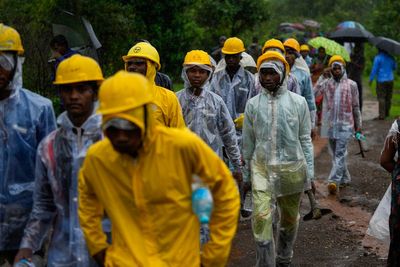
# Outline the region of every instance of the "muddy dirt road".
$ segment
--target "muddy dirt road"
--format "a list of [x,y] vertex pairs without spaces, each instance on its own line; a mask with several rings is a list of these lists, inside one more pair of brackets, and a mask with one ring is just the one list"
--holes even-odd
[[[393,121],[372,120],[377,116],[377,101],[365,101],[363,115],[363,131],[367,138],[370,151],[366,153],[366,157],[362,159],[361,155],[355,155],[359,150],[358,143],[354,140],[350,142],[349,149],[348,164],[352,179],[351,185],[341,190],[338,196],[328,196],[326,180],[331,168],[331,157],[325,144],[327,140],[320,140],[316,146],[317,154],[315,161],[315,170],[317,189],[317,198],[321,206],[332,209],[333,213],[325,216],[319,220],[301,221],[295,248],[292,266],[335,266],[339,267],[356,266],[385,266],[385,259],[387,252],[387,246],[375,239],[366,235],[369,220],[390,183],[390,175],[379,166],[379,158],[385,137]],[[238,232],[233,245],[229,266],[254,266],[255,260],[255,253],[250,220],[240,222]],[[304,195],[301,210],[301,217],[309,212],[308,199]]]

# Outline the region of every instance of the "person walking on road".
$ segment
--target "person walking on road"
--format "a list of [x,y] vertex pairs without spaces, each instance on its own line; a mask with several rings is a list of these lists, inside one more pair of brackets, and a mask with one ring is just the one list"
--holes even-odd
[[312,83],[311,78],[309,73],[301,68],[298,67],[298,64],[295,64],[296,60],[301,59],[300,50],[300,46],[298,42],[293,38],[289,38],[284,42],[285,52],[285,58],[288,63],[290,67],[290,73],[294,75],[299,83],[300,89],[300,95],[306,99],[307,103],[310,113],[312,132],[312,138],[316,134],[315,123],[316,112],[316,108],[313,88],[312,87]]
[[[265,43],[262,50],[263,54],[267,52],[268,51],[275,51],[281,53],[284,57],[285,55],[285,49],[283,44],[280,40],[276,39],[270,39],[265,42]],[[301,94],[300,87],[298,82],[295,76],[289,73],[287,79],[287,86],[289,91],[299,94]],[[259,73],[255,73],[255,82],[256,94],[257,94],[263,91],[263,87],[261,85],[259,81]]]
[[34,187],[34,179],[36,152],[37,146],[43,138],[56,128],[55,117],[51,101],[22,87],[22,55],[24,51],[19,33],[13,28],[0,23],[0,138],[1,142],[0,149],[0,265],[6,261],[11,264],[18,250],[21,239],[32,208],[32,194]]
[[398,119],[393,123],[385,140],[384,146],[381,154],[380,161],[381,166],[390,173],[392,174],[391,189],[392,194],[391,197],[391,204],[389,220],[390,243],[387,261],[387,267],[393,267],[400,266],[400,231],[398,230],[400,226],[400,205],[399,201],[400,195],[400,164],[396,155],[400,155],[399,139],[400,137],[400,120]]
[[242,40],[236,37],[231,37],[226,40],[222,49],[223,54],[226,62],[226,66],[223,70],[215,72],[212,80],[210,90],[214,92],[223,99],[228,109],[232,119],[233,120],[237,119],[244,111],[247,100],[251,98],[255,94],[254,85],[254,79],[253,74],[246,70],[240,65],[241,55],[245,50]]
[[393,86],[394,76],[393,71],[398,67],[393,57],[384,51],[379,49],[378,55],[375,56],[372,69],[370,74],[369,81],[370,86],[376,77],[377,82],[376,89],[377,96],[379,104],[379,115],[378,119],[382,120],[389,116],[390,112],[392,95],[393,91]]
[[[293,248],[298,229],[300,200],[305,186],[314,177],[313,149],[311,138],[311,127],[309,110],[306,100],[301,96],[287,90],[287,76],[290,70],[284,56],[275,51],[268,51],[259,58],[257,63],[261,85],[265,88],[260,94],[249,100],[246,106],[243,130],[243,156],[245,161],[244,176],[244,187],[248,188],[251,186],[253,198],[253,210],[252,225],[253,233],[256,243],[256,266],[270,267],[281,266],[290,266],[293,255]],[[275,238],[274,233],[279,234]],[[277,222],[274,217],[278,217]]]
[[78,267],[97,266],[90,256],[81,230],[78,218],[78,173],[86,154],[86,150],[94,143],[102,139],[101,116],[95,113],[95,107],[98,89],[103,77],[100,67],[94,59],[79,55],[75,55],[61,62],[57,70],[54,84],[59,86],[59,95],[66,110],[57,118],[59,128],[48,135],[39,145],[36,160],[34,202],[30,218],[25,228],[24,236],[20,245],[20,249],[15,259],[15,264],[22,259],[30,259],[34,251],[41,247],[46,236],[52,231],[47,253],[47,266],[59,267],[63,266]]
[[[239,211],[239,193],[232,176],[222,160],[195,134],[185,129],[170,128],[154,123],[151,88],[148,82],[142,75],[121,71],[102,83],[99,93],[99,112],[102,116],[102,127],[106,138],[90,147],[79,176],[79,218],[90,252],[101,266],[119,266],[123,267],[144,266],[225,266],[230,252],[231,242],[236,231]],[[209,226],[211,239],[204,245],[200,254],[199,221],[192,209],[192,193],[193,175],[197,175],[210,190],[214,202],[214,206]],[[101,225],[101,220],[104,210],[111,220],[112,228],[112,244],[107,244]]]
[[347,69],[348,77],[357,83],[357,86],[359,94],[359,99],[360,111],[362,111],[363,97],[363,93],[362,76],[364,68],[365,62],[364,51],[364,47],[362,43],[356,43],[353,49],[351,56],[351,60],[348,64]]
[[357,85],[353,80],[347,78],[345,68],[346,64],[343,58],[338,55],[333,55],[329,62],[329,67],[325,69],[323,74],[319,79],[315,87],[315,92],[316,96],[323,95],[323,104],[322,117],[321,136],[329,139],[329,146],[332,157],[332,168],[328,180],[328,190],[330,194],[336,194],[340,187],[348,185],[351,181],[351,177],[347,167],[346,156],[347,158],[347,146],[355,131],[361,133],[362,119],[359,107],[359,101]]
[[165,88],[156,85],[155,82],[156,73],[161,67],[159,54],[155,48],[150,43],[144,42],[139,42],[132,47],[125,56],[122,57],[125,63],[125,70],[129,72],[134,72],[139,73],[147,77],[152,86],[150,90],[154,96],[154,102],[157,108],[154,113],[157,122],[168,127],[176,127],[181,128],[185,126],[180,105],[175,93]]
[[233,175],[239,185],[242,179],[241,166],[241,154],[237,142],[235,125],[224,102],[221,97],[208,90],[204,89],[212,73],[211,63],[208,54],[201,50],[192,50],[186,54],[183,65],[182,76],[184,83],[184,89],[178,92],[177,95],[180,102],[187,127],[199,136],[223,159],[222,145],[224,147],[227,155],[234,169]]

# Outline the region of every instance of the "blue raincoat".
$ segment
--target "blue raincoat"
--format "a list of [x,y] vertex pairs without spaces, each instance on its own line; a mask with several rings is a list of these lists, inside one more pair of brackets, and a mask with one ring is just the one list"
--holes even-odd
[[312,129],[315,125],[315,121],[316,109],[315,99],[310,74],[294,65],[291,69],[291,74],[295,76],[299,84],[300,88],[300,95],[304,97],[306,99],[309,111],[310,111],[311,123]]
[[[9,250],[18,249],[23,233],[25,226],[32,208],[32,196],[34,185],[34,175],[36,150],[39,143],[44,137],[56,128],[55,117],[51,101],[28,90],[21,88],[22,80],[18,83],[14,82],[14,86],[11,86],[11,96],[1,101],[0,102],[0,165],[0,250]],[[15,74],[20,76],[21,72]]]
[[39,249],[50,229],[53,229],[48,251],[48,266],[78,267],[93,266],[94,262],[90,258],[79,222],[77,213],[78,205],[77,179],[79,170],[86,155],[87,149],[94,143],[102,139],[101,122],[101,116],[94,114],[79,128],[73,126],[65,111],[59,117],[57,121],[60,127],[45,138],[40,144],[38,148],[36,166],[35,179],[34,203],[31,215],[26,227],[24,236],[20,248]]

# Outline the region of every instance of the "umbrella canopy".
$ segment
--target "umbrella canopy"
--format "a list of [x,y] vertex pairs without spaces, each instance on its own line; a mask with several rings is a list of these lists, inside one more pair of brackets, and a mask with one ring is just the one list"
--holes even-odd
[[345,21],[339,24],[338,24],[335,31],[329,34],[329,38],[341,42],[365,42],[369,40],[367,39],[374,37],[374,35],[365,29],[365,27],[361,24],[357,22],[353,21]]
[[400,43],[392,39],[384,37],[374,37],[369,40],[369,41],[379,49],[383,50],[390,54],[395,55],[400,55]]
[[303,25],[307,27],[314,28],[318,29],[320,27],[320,23],[314,20],[307,19],[309,20],[304,20],[303,23]]
[[325,48],[326,53],[329,55],[339,55],[343,57],[345,61],[350,61],[350,57],[349,54],[345,48],[345,47],[334,41],[324,37],[316,37],[309,40],[308,43],[310,45],[317,49],[321,47]]
[[369,40],[369,38],[375,37],[374,36],[374,35],[368,31],[364,29],[358,28],[339,28],[339,29],[329,34],[329,38],[333,39],[340,42],[365,42]]
[[336,28],[336,29],[347,28],[355,28],[365,30],[365,27],[361,24],[357,22],[353,21],[345,21],[340,23],[339,23]]

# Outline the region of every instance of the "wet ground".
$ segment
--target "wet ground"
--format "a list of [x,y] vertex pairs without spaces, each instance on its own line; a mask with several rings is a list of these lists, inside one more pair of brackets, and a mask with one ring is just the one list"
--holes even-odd
[[[316,196],[320,206],[332,209],[333,213],[325,216],[318,220],[305,221],[301,220],[297,240],[295,245],[292,266],[335,266],[339,267],[356,266],[385,266],[385,258],[387,254],[387,245],[372,237],[366,235],[369,220],[384,194],[390,182],[390,175],[380,167],[379,162],[380,153],[387,133],[393,121],[389,120],[373,120],[377,115],[377,102],[370,98],[364,102],[363,119],[363,130],[369,146],[369,152],[365,153],[365,158],[355,154],[359,152],[358,143],[354,140],[350,141],[349,148],[348,164],[352,179],[351,185],[341,190],[337,196],[328,195],[326,181],[331,168],[331,157],[326,146],[326,140],[320,139],[315,143],[316,152],[315,165],[315,171],[317,190]],[[233,245],[229,266],[254,266],[255,260],[255,252],[250,221],[240,221],[238,232]],[[308,198],[304,195],[301,208],[301,217],[309,212]]]

